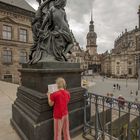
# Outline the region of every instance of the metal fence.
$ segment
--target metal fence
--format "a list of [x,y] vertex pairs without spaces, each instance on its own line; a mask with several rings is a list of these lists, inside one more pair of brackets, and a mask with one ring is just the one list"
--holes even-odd
[[121,99],[117,99],[97,94],[91,93],[86,92],[85,95],[84,118],[84,124],[85,122],[84,128],[83,137],[88,140],[92,139],[93,140],[140,140],[140,104],[138,103],[131,102]]

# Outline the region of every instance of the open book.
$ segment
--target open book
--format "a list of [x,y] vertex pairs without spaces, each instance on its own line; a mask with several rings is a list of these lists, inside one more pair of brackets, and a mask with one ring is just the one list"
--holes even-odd
[[52,85],[48,85],[48,91],[49,93],[53,93],[57,91],[58,89],[57,84],[50,84]]

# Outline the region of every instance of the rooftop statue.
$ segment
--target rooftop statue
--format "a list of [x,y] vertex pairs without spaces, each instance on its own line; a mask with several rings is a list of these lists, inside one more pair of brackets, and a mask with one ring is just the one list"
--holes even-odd
[[34,64],[40,62],[44,62],[67,61],[66,55],[67,53],[71,53],[70,50],[72,49],[73,45],[73,40],[72,36],[67,19],[65,9],[64,9],[66,5],[67,0],[43,0],[43,3],[41,0],[37,0],[39,4],[38,10],[36,12],[35,17],[32,22],[32,26],[33,34],[34,45],[32,46],[29,58],[29,62],[30,64]]

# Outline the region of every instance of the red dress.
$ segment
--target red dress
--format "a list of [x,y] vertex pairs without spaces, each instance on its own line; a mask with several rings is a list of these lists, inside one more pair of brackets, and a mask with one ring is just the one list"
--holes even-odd
[[54,103],[53,117],[56,119],[60,119],[64,116],[68,114],[68,106],[67,108],[70,98],[70,93],[66,90],[59,90],[59,91],[52,93],[50,96],[51,101],[55,102]]

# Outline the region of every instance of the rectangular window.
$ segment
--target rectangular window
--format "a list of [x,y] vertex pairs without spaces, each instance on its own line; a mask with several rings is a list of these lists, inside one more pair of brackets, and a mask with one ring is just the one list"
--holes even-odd
[[10,74],[6,74],[3,76],[3,80],[7,82],[12,82],[12,75]]
[[4,25],[3,28],[3,39],[11,40],[12,38],[12,27],[10,26]]
[[3,63],[12,63],[12,51],[10,50],[4,50],[3,53]]
[[130,67],[128,70],[128,74],[131,75],[132,75],[132,69]]
[[22,64],[27,62],[27,53],[25,51],[21,51],[20,54],[20,63]]
[[27,30],[25,29],[20,29],[19,34],[19,40],[23,42],[27,42]]

